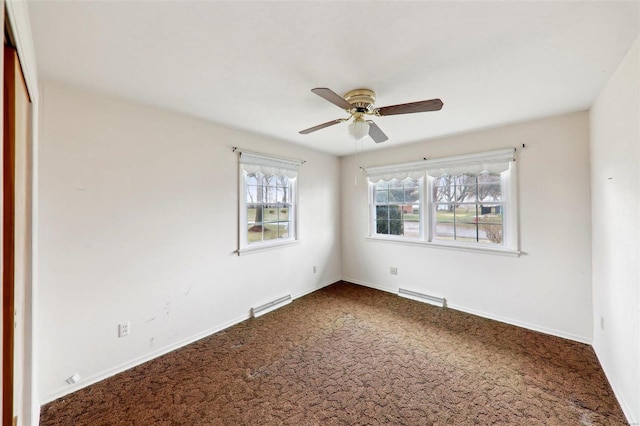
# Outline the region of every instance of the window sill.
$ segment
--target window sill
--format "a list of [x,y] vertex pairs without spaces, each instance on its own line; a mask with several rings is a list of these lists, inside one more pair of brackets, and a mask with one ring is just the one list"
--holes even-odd
[[295,245],[299,244],[299,240],[284,240],[286,241],[281,241],[257,244],[241,248],[235,251],[238,256],[246,255],[275,249],[285,246]]
[[420,240],[393,238],[365,237],[368,240],[374,242],[390,243],[421,246],[433,248],[455,250],[459,251],[476,252],[509,256],[518,257],[522,254],[521,251],[507,248],[487,247],[474,246],[459,244],[450,244],[439,242],[428,242]]

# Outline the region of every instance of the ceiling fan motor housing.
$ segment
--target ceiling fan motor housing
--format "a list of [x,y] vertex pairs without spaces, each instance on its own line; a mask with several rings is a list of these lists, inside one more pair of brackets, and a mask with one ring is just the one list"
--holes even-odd
[[344,95],[344,99],[356,108],[361,108],[366,110],[370,110],[375,102],[375,92],[369,89],[356,89],[348,92]]

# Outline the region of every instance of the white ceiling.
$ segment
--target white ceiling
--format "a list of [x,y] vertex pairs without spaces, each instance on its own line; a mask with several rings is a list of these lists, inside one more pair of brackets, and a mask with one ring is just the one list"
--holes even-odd
[[309,1],[242,2],[150,1],[28,1],[40,78],[50,79],[199,117],[213,122],[293,142],[340,156],[354,152],[345,123],[302,136],[297,131],[347,115],[342,110],[310,92],[313,87],[328,87],[341,95],[352,89],[364,87],[377,91],[377,107],[440,97],[444,103],[442,111],[375,118],[390,140],[377,145],[367,138],[361,149],[386,147],[589,108],[639,32],[640,1],[473,2]]

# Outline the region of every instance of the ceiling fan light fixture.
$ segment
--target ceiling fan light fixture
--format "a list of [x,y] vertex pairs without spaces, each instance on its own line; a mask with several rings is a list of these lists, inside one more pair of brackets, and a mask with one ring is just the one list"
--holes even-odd
[[346,93],[343,97],[328,88],[318,87],[310,91],[346,111],[351,116],[344,119],[337,119],[300,131],[299,134],[307,134],[353,119],[348,128],[349,135],[357,141],[369,136],[376,143],[380,143],[389,139],[373,120],[365,120],[365,116],[372,115],[378,117],[383,116],[404,114],[433,111],[439,111],[443,106],[443,102],[439,99],[433,99],[394,105],[378,108],[374,108],[375,92],[369,89],[356,89]]
[[353,137],[357,141],[362,139],[369,134],[369,123],[361,119],[359,120],[357,119],[350,123],[348,127],[349,135]]

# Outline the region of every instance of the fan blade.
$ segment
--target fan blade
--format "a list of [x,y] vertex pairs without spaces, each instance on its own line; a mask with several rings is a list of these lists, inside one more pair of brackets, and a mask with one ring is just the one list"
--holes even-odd
[[383,116],[412,113],[433,111],[437,111],[441,109],[444,103],[439,99],[428,100],[415,102],[395,105],[378,108],[376,110],[377,115]]
[[372,121],[370,120],[366,120],[369,125],[369,136],[373,139],[375,143],[380,143],[385,141],[389,139],[388,138],[386,134]]
[[344,119],[338,119],[331,121],[303,130],[298,133],[302,134],[308,134],[327,127],[340,123],[344,121]]
[[315,88],[310,91],[339,107],[346,110],[350,110],[354,107],[343,98],[334,92],[330,89],[326,88]]

